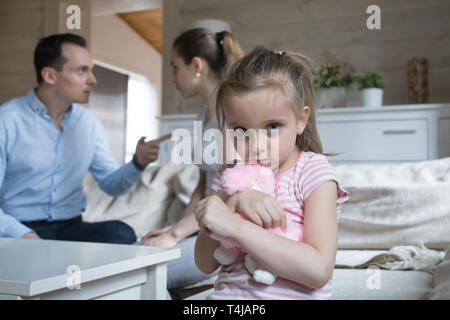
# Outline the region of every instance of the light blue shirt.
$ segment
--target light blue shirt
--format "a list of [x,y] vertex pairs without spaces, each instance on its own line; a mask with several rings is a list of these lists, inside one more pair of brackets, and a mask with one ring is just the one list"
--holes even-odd
[[71,219],[80,215],[86,205],[86,198],[82,186],[82,180],[88,171],[93,175],[102,190],[113,196],[128,192],[137,181],[141,173],[131,161],[120,167],[109,152],[106,134],[100,122],[92,112],[77,104],[73,104],[62,121],[63,131],[57,129],[54,122],[47,113],[46,106],[38,99],[33,88],[26,96],[14,99],[0,106],[0,237],[21,237],[32,230],[21,223],[21,221],[47,220],[52,221]]

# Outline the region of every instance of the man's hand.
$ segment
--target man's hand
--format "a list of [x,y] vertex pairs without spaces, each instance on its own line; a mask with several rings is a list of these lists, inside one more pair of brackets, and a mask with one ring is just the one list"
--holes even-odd
[[157,160],[159,153],[159,144],[166,140],[171,138],[171,133],[160,137],[157,139],[145,142],[145,137],[141,137],[137,144],[136,149],[136,159],[139,165],[143,167],[147,166],[148,164]]
[[23,236],[21,237],[24,239],[31,239],[40,240],[41,238],[34,232],[29,232],[27,233]]

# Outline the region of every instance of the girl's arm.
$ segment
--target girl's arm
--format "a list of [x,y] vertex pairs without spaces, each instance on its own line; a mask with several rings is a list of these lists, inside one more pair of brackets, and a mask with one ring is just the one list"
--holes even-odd
[[231,213],[230,209],[225,205],[222,198],[224,196],[213,191],[212,192],[211,196],[204,199],[198,203],[194,211],[194,214],[200,227],[200,231],[197,238],[194,252],[195,262],[198,268],[204,273],[209,274],[215,271],[221,264],[214,258],[213,253],[216,248],[220,246],[220,242],[211,238],[210,236],[211,232],[203,223],[205,213],[208,212],[209,216],[216,210],[219,212],[223,211]]
[[200,225],[223,237],[230,237],[240,243],[242,249],[247,252],[258,262],[267,269],[280,276],[305,285],[312,288],[321,288],[330,280],[333,271],[337,247],[337,218],[336,207],[337,195],[335,182],[330,181],[324,183],[315,189],[306,200],[303,231],[303,242],[298,242],[275,235],[246,220],[240,218],[232,214],[224,204],[219,211],[219,206],[210,204],[198,214],[197,219]]
[[221,264],[214,258],[213,253],[216,248],[220,246],[220,242],[213,239],[207,234],[201,230],[198,235],[196,242],[195,249],[195,262],[198,268],[204,273],[209,274],[215,271]]
[[333,180],[324,183],[314,190],[306,200],[303,231],[303,242],[298,242],[277,236],[244,220],[237,229],[234,236],[244,250],[248,252],[254,259],[273,272],[278,275],[313,288],[322,288],[331,278],[334,267],[337,248],[337,222],[336,203],[337,199],[336,184]]
[[153,236],[157,236],[150,239],[145,242],[145,245],[154,246],[162,246],[171,247],[176,245],[181,240],[189,236],[199,230],[199,228],[194,215],[194,210],[196,205],[201,199],[204,194],[206,181],[206,173],[204,170],[200,170],[200,177],[197,186],[191,196],[190,201],[184,211],[183,217],[176,223],[168,227],[152,231],[146,234],[143,238],[148,238]]

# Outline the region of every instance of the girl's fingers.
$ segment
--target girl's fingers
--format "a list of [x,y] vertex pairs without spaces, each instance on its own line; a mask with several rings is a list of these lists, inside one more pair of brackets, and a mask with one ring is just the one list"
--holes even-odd
[[258,214],[256,210],[254,210],[248,206],[245,206],[240,210],[242,214],[243,214],[250,220],[257,225],[261,227],[265,226],[264,225],[263,221],[259,215]]
[[281,224],[280,226],[283,231],[286,231],[287,229],[287,219],[286,214],[282,207],[279,204],[278,207],[278,212],[280,216],[281,220]]
[[263,227],[266,228],[271,227],[272,223],[272,219],[270,214],[267,209],[263,206],[258,206],[257,208],[257,212],[263,223]]
[[273,216],[276,223],[276,226],[274,227],[279,227],[283,230],[285,231],[286,229],[286,216],[284,211],[278,203],[274,202],[273,204],[272,202],[272,210]]

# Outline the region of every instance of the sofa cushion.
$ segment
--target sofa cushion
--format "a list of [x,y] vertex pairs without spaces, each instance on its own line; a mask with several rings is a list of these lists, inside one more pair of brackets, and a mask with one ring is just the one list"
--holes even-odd
[[[134,229],[138,239],[151,230],[163,227],[168,224],[168,212],[171,207],[173,211],[180,210],[184,210],[185,203],[193,189],[192,185],[196,185],[195,178],[195,172],[196,168],[182,167],[170,162],[162,167],[154,166],[148,166],[142,174],[134,189],[130,192],[118,197],[112,197],[104,193],[98,186],[94,179],[88,175],[85,179],[84,184],[84,190],[87,196],[87,204],[85,212],[83,214],[83,221],[92,222],[111,220],[120,220],[128,224]],[[176,202],[176,208],[173,207]]]
[[437,300],[450,300],[450,245],[443,260],[437,267],[433,276],[433,280],[434,286],[430,294],[430,299]]
[[402,299],[407,300],[424,300],[429,298],[429,293],[433,286],[433,280],[432,275],[426,272],[418,271],[405,271],[372,269],[335,269],[333,273],[332,288],[332,300],[398,300]]
[[421,241],[429,248],[438,249],[446,249],[449,243],[450,225],[450,158],[412,163],[388,164],[335,165],[336,175],[344,188],[351,193],[351,199],[343,204],[339,224],[339,248],[345,248],[388,249],[394,246],[403,245],[414,245]]

